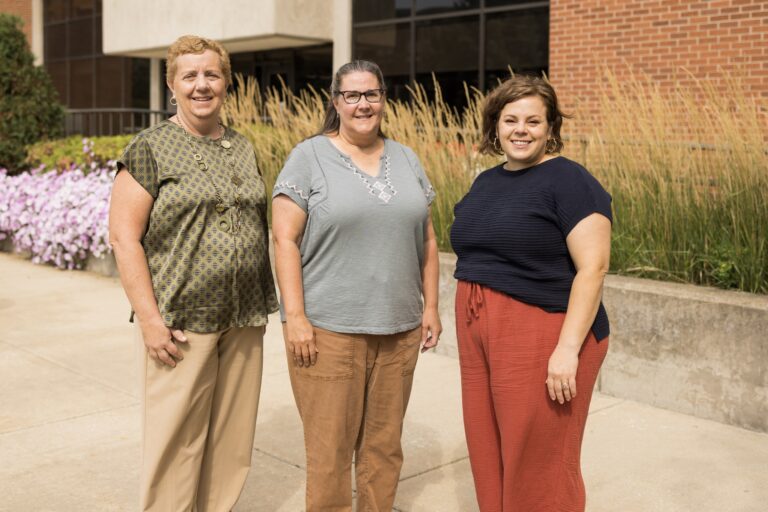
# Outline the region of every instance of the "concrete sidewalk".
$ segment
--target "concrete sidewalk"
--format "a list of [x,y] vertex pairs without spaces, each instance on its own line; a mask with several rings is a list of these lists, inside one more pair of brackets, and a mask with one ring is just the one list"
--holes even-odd
[[[127,323],[129,307],[117,280],[82,272],[65,272],[32,264],[12,255],[0,254],[0,511],[127,511],[136,509],[139,450],[139,412],[131,325]],[[765,511],[768,507],[768,436],[603,395],[595,395],[587,429],[582,460],[590,512],[627,511]],[[420,360],[404,433],[405,460],[395,511],[468,512],[477,511],[463,434],[457,359],[426,353]],[[296,512],[303,510],[303,438],[289,383],[278,319],[272,318],[265,342],[265,370],[252,469],[237,511]]]

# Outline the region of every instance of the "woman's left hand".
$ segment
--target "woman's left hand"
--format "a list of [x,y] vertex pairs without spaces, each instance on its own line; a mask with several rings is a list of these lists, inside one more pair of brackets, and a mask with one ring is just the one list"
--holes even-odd
[[566,401],[570,402],[577,395],[576,382],[576,378],[578,363],[579,347],[571,347],[558,344],[550,357],[548,365],[548,375],[546,383],[551,400],[556,400],[563,405]]
[[422,346],[421,351],[422,353],[432,348],[436,347],[439,341],[439,337],[442,332],[442,326],[437,308],[426,308],[423,313],[421,338]]

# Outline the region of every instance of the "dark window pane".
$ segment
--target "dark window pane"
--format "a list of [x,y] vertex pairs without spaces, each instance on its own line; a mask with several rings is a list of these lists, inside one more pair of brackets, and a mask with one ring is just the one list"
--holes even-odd
[[[241,53],[236,53],[230,54],[230,63],[233,76],[233,80],[235,80],[234,75],[239,74],[246,76],[254,74],[254,52],[243,52]],[[260,79],[260,76],[255,78]]]
[[97,16],[94,20],[94,29],[95,33],[94,46],[94,55],[103,55],[102,40],[102,20],[101,16]]
[[130,107],[135,108],[149,109],[150,67],[150,60],[142,58],[129,58],[131,73],[130,90],[126,95],[130,100]]
[[486,0],[485,3],[486,7],[499,7],[517,5],[522,4],[529,3],[533,0]]
[[81,20],[73,21],[68,23],[68,54],[70,57],[89,56],[94,54],[93,39],[94,41],[93,26],[93,18],[86,18]]
[[319,91],[329,88],[332,78],[332,45],[325,45],[314,47],[297,49],[295,59],[295,80],[296,90],[305,88],[310,85],[316,90]]
[[407,88],[411,84],[409,75],[385,75],[385,83],[387,98],[389,99],[404,100],[410,100],[411,95]]
[[66,40],[67,26],[64,24],[58,24],[45,27],[44,32],[44,53],[45,55],[44,60],[47,62],[66,58],[66,53],[67,47]]
[[495,87],[497,78],[505,78],[509,76],[509,68],[518,73],[537,73],[548,68],[549,14],[547,7],[529,10],[513,11],[489,15],[486,20],[486,86],[490,88]]
[[[442,96],[446,103],[460,110],[464,108],[467,104],[465,87],[478,87],[478,71],[472,71],[435,73],[435,79],[439,85],[442,93]],[[435,87],[432,74],[423,73],[416,75],[416,80],[426,91],[429,97],[433,99],[435,92]]]
[[353,22],[362,22],[410,16],[411,12],[411,0],[354,0],[353,5]]
[[93,99],[94,59],[78,59],[70,61],[70,78],[69,82],[70,100],[68,107],[73,108],[89,108],[93,107]]
[[372,61],[378,64],[381,68],[385,78],[389,75],[410,75],[410,25],[405,23],[375,27],[358,28],[354,30],[353,41],[353,54],[356,59],[363,59]]
[[44,8],[44,23],[67,20],[69,9],[69,0],[47,0],[43,2]]
[[52,62],[45,61],[45,67],[50,77],[53,84],[59,95],[59,100],[66,105],[68,100],[67,95],[67,65],[66,61]]
[[478,69],[479,22],[478,16],[466,17],[420,22],[416,25],[416,73],[467,71]]
[[[70,17],[79,17],[90,16],[94,14],[94,0],[70,0],[71,4],[70,11]],[[101,0],[98,0],[98,3],[101,3]]]
[[416,0],[415,11],[416,15],[424,15],[449,12],[471,9],[480,7],[480,3],[479,0]]
[[124,78],[124,58],[120,57],[101,57],[96,60],[97,95],[96,102],[96,107],[101,108],[119,108],[125,106],[122,100],[123,96]]

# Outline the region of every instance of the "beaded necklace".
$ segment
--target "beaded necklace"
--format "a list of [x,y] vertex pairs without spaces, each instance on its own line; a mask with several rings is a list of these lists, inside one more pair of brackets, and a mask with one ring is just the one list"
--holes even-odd
[[223,196],[212,175],[208,165],[203,158],[199,147],[181,117],[177,116],[178,125],[183,129],[188,144],[193,153],[193,157],[200,169],[213,186],[217,202],[215,208],[219,216],[217,226],[221,231],[235,234],[240,230],[241,212],[241,207],[239,189],[243,182],[242,178],[238,175],[235,169],[235,159],[231,152],[232,144],[226,137],[226,129],[219,123],[221,134],[217,145],[224,154],[224,158],[230,169],[230,180],[234,186],[233,200],[230,205],[224,201]]

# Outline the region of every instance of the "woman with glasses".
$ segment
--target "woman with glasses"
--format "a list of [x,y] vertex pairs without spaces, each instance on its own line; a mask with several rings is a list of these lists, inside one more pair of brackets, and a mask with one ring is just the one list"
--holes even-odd
[[438,252],[428,206],[436,196],[413,150],[385,137],[380,127],[386,102],[382,73],[375,63],[356,60],[341,67],[335,75],[321,133],[298,144],[289,155],[273,190],[273,232],[283,327],[293,392],[304,427],[307,465],[306,511],[352,510],[351,467],[354,455],[358,510],[384,511],[392,508],[403,459],[400,438],[419,350],[435,347],[442,329],[438,313]]

